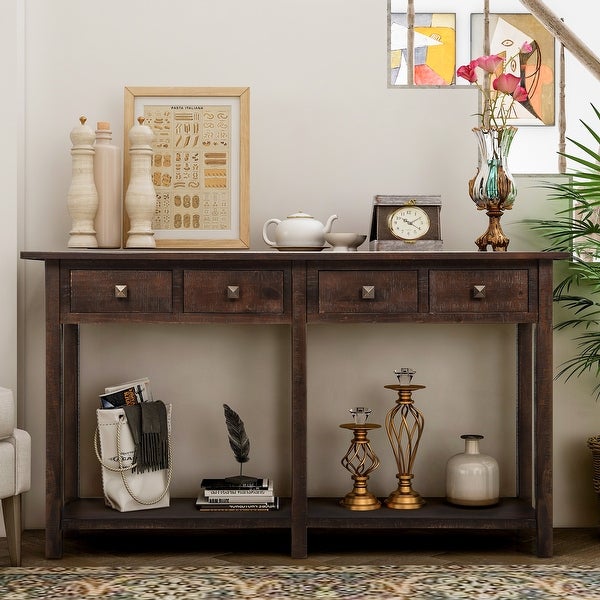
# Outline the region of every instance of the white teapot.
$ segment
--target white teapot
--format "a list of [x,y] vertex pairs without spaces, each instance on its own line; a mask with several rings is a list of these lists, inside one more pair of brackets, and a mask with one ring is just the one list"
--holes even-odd
[[[311,216],[301,211],[288,216],[284,221],[273,217],[264,223],[263,230],[263,238],[266,244],[279,248],[302,248],[323,247],[325,243],[324,235],[330,232],[332,224],[338,217],[337,215],[331,215],[328,219],[325,225]],[[270,224],[276,224],[275,233],[275,240],[273,241],[267,236],[267,230]]]

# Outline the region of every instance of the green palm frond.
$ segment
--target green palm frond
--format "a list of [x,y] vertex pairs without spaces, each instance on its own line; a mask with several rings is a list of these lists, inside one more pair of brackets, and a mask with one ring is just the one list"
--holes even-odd
[[586,372],[590,372],[597,376],[600,375],[600,336],[595,332],[589,332],[576,337],[577,345],[580,354],[562,363],[561,368],[556,377],[564,376],[567,381],[573,377],[578,377]]
[[[537,231],[549,244],[545,251],[571,252],[572,258],[560,280],[554,287],[553,300],[569,313],[569,317],[562,320],[555,325],[556,330],[572,329],[579,332],[574,338],[577,351],[576,355],[562,363],[555,377],[567,380],[589,373],[598,378],[598,382],[593,391],[597,400],[600,399],[600,153],[597,149],[600,145],[600,133],[585,122],[580,121],[595,142],[596,149],[574,139],[566,138],[584,154],[580,157],[569,153],[558,152],[578,166],[567,182],[543,184],[543,188],[549,190],[548,199],[565,203],[557,210],[555,219],[527,220],[532,230]],[[596,116],[600,122],[600,111],[592,104]]]
[[[577,156],[571,153],[559,152],[558,154],[568,159],[580,167],[572,176],[572,181],[565,183],[548,183],[545,187],[553,192],[549,197],[563,200],[566,199],[571,201],[571,208],[566,210],[576,210],[576,206],[585,205],[592,207],[600,205],[600,153],[597,149],[600,145],[600,134],[584,121],[579,120],[595,141],[596,150],[588,145],[569,137],[565,138],[577,148],[582,151],[585,156]],[[600,121],[600,111],[592,104],[596,116]]]
[[533,230],[540,231],[543,237],[550,241],[550,246],[544,250],[573,252],[578,256],[585,255],[600,256],[600,246],[595,236],[600,235],[600,223],[594,220],[594,215],[592,211],[583,211],[577,215],[565,217],[560,217],[554,220],[526,220]]

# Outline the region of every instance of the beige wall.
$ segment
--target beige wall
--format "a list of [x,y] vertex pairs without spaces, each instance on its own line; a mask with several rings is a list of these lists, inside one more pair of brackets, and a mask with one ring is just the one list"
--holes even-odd
[[[11,3],[2,9],[3,19],[0,28],[0,72],[2,76],[2,93],[0,93],[0,114],[4,115],[2,129],[2,143],[0,147],[0,179],[2,187],[2,198],[0,202],[0,222],[2,226],[2,232],[0,236],[0,387],[12,389],[17,399],[18,382],[18,331],[17,322],[18,290],[18,271],[19,185],[20,170],[18,158],[19,154],[22,112],[19,105],[22,100],[22,82],[21,41],[19,37],[19,25],[20,13],[16,3]],[[22,404],[18,413],[20,424],[24,423]],[[4,533],[4,526],[0,521],[0,534]]]
[[[82,113],[92,122],[110,120],[117,142],[123,138],[123,86],[249,86],[251,90],[251,248],[265,249],[260,232],[264,221],[302,209],[321,219],[338,213],[337,231],[367,231],[374,194],[442,194],[443,239],[447,250],[473,250],[473,240],[485,229],[484,216],[475,210],[465,191],[478,159],[470,128],[475,125],[476,97],[472,90],[399,90],[386,88],[386,0],[227,0],[219,2],[173,0],[168,10],[140,0],[95,3],[60,0],[13,0],[12,5],[24,9],[25,132],[11,134],[16,155],[23,142],[24,185],[12,195],[21,198],[19,219],[12,208],[11,221],[24,229],[19,246],[29,250],[64,250],[70,224],[65,204],[70,178],[69,132]],[[416,367],[418,381],[428,387],[418,396],[427,422],[416,470],[415,487],[424,494],[442,494],[444,460],[461,449],[460,433],[478,431],[487,436],[482,448],[500,460],[504,492],[511,492],[513,471],[514,331],[506,326],[405,325],[314,326],[309,332],[309,490],[316,494],[344,494],[349,480],[339,461],[349,442],[338,427],[352,405],[370,405],[380,423],[392,400],[382,386],[391,382],[394,369],[404,364]],[[288,332],[282,327],[132,325],[82,328],[82,492],[99,493],[99,476],[90,443],[97,395],[105,385],[143,375],[150,376],[158,397],[174,403],[176,468],[173,493],[195,495],[200,478],[236,469],[225,436],[221,406],[224,401],[242,413],[253,442],[249,473],[274,475],[283,494],[289,486]],[[593,525],[597,520],[585,438],[598,430],[598,407],[589,396],[589,382],[556,383],[555,520],[558,526]],[[19,369],[23,421],[33,437],[34,486],[26,499],[26,527],[44,526],[44,394],[43,269],[39,263],[20,264],[24,285],[19,304],[24,320],[19,335],[24,350]],[[522,128],[516,139],[512,164],[514,172],[550,173],[556,168],[556,128]],[[518,220],[549,212],[532,179],[522,177],[515,211],[505,219],[512,250],[537,248],[537,243]],[[597,96],[598,84],[569,61],[569,121],[576,136],[579,118],[590,119],[589,101]],[[394,485],[394,471],[387,441],[382,434],[372,440],[384,463],[373,479],[373,490],[384,495]],[[589,23],[579,15],[585,0],[575,0],[562,10],[572,28],[592,37]],[[569,353],[565,335],[557,337],[556,364]],[[3,254],[14,258],[14,239]],[[503,12],[520,4],[502,2]],[[480,2],[469,2],[473,12],[480,10]]]
[[17,390],[17,273],[18,257],[17,253],[18,191],[18,147],[21,111],[17,107],[21,97],[19,70],[20,64],[17,20],[18,18],[17,7],[11,3],[3,13],[4,22],[7,26],[0,27],[0,49],[3,90],[0,96],[0,114],[6,115],[2,128],[2,145],[5,151],[0,151],[0,181],[2,181],[2,201],[0,201],[0,221],[3,225],[0,238],[0,319],[0,386]]

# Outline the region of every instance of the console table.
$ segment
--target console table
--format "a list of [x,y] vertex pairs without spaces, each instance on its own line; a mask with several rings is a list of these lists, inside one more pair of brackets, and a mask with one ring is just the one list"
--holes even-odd
[[[516,252],[498,253],[474,252],[315,252],[74,250],[53,252],[22,251],[21,258],[45,261],[46,331],[46,557],[61,558],[65,530],[196,530],[281,528],[291,532],[291,555],[300,559],[307,556],[307,531],[312,528],[347,529],[534,529],[538,557],[552,556],[552,261],[568,257],[561,253]],[[282,499],[280,510],[266,513],[202,513],[195,508],[194,499],[172,499],[170,507],[123,514],[105,507],[102,498],[79,498],[79,395],[79,324],[125,322],[144,323],[240,323],[287,324],[291,329],[291,498]],[[505,498],[495,507],[473,510],[447,505],[442,498],[427,498],[427,504],[418,510],[349,511],[338,505],[339,498],[307,498],[307,330],[307,326],[327,322],[511,323],[517,327],[517,481],[515,497]]]

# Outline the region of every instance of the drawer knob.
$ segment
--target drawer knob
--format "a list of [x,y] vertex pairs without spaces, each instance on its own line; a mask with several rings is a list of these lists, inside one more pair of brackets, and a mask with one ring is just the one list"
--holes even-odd
[[123,284],[116,284],[114,287],[114,294],[115,298],[127,298],[128,296],[128,286]]
[[227,286],[227,298],[230,299],[238,299],[240,296],[240,287],[237,285],[231,285]]
[[371,300],[375,299],[375,286],[371,285],[363,285],[361,295],[362,293],[362,299],[367,300]]
[[474,285],[473,288],[473,298],[476,299],[482,299],[486,297],[486,286],[484,285]]

